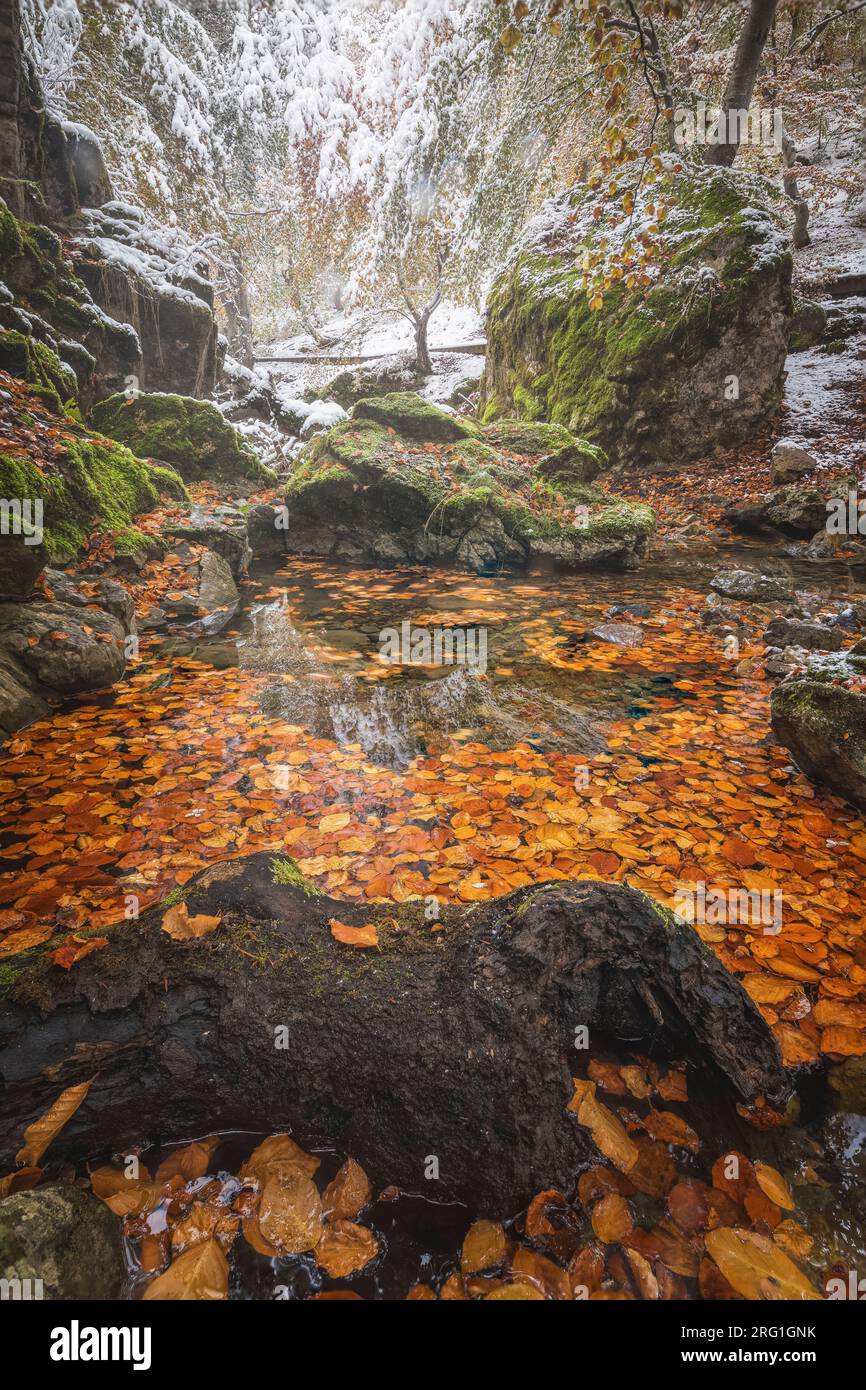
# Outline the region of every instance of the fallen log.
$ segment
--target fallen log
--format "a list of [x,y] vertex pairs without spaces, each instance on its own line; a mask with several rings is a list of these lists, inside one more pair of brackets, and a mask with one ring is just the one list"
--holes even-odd
[[[306,1144],[327,1144],[358,1157],[375,1181],[430,1192],[424,1177],[435,1157],[440,1177],[435,1195],[512,1211],[544,1186],[570,1187],[589,1142],[566,1110],[582,1027],[593,1045],[602,1037],[626,1041],[657,1060],[682,1059],[743,1099],[782,1100],[791,1090],[774,1038],[749,998],[689,927],[628,886],[591,882],[553,883],[473,906],[443,906],[441,921],[427,921],[424,903],[362,906],[317,895],[286,860],[260,855],[222,862],[192,879],[183,892],[188,912],[222,918],[213,934],[191,941],[175,941],[161,929],[165,904],[114,930],[110,944],[65,973],[44,958],[22,970],[0,1008],[0,1162],[11,1165],[26,1124],[43,1112],[63,1088],[96,1076],[86,1100],[54,1145],[53,1156],[79,1159],[232,1128],[271,1132],[288,1127]],[[334,939],[331,919],[353,926],[376,925],[379,947],[360,949]]]

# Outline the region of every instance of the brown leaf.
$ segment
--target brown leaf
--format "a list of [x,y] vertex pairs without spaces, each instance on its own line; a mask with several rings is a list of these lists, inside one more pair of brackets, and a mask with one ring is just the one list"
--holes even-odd
[[0,1178],[0,1201],[16,1192],[30,1190],[37,1186],[44,1171],[38,1167],[23,1167],[12,1173]]
[[651,1110],[644,1119],[645,1128],[652,1138],[687,1149],[696,1154],[700,1148],[700,1140],[695,1131],[679,1116],[672,1112]]
[[345,1278],[367,1266],[379,1254],[379,1243],[375,1235],[368,1229],[349,1220],[337,1219],[326,1224],[315,1250],[316,1263],[332,1278]]
[[175,1255],[204,1240],[216,1239],[225,1251],[231,1247],[240,1225],[240,1217],[225,1207],[213,1206],[202,1201],[193,1204],[183,1218],[172,1227],[171,1234],[172,1251]]
[[357,948],[378,947],[378,938],[376,926],[372,924],[362,927],[355,927],[341,922],[337,919],[329,919],[329,924],[332,936],[339,942]]
[[526,1248],[521,1248],[516,1252],[511,1265],[511,1272],[514,1280],[532,1285],[547,1298],[559,1300],[571,1300],[571,1282],[566,1272],[548,1258]]
[[210,1170],[211,1156],[220,1143],[219,1137],[213,1136],[206,1139],[194,1142],[169,1154],[160,1164],[155,1174],[157,1182],[165,1182],[176,1175],[182,1177],[185,1182],[204,1177]]
[[258,1226],[264,1239],[283,1254],[300,1254],[315,1249],[322,1237],[322,1205],[318,1191],[310,1178],[299,1168],[288,1168],[282,1173],[269,1177],[263,1187],[258,1213]]
[[146,1301],[174,1300],[183,1301],[218,1301],[227,1299],[229,1270],[225,1255],[216,1240],[210,1239],[199,1242],[179,1255],[165,1272],[157,1277],[146,1289],[142,1298]]
[[617,1243],[625,1239],[630,1233],[633,1227],[632,1213],[628,1201],[617,1193],[609,1193],[592,1209],[591,1222],[594,1233],[604,1244]]
[[86,1082],[66,1089],[40,1118],[28,1125],[24,1132],[25,1143],[16,1155],[16,1163],[20,1166],[36,1166],[46,1150],[72,1117],[85,1099],[92,1084],[94,1077]]
[[288,1134],[278,1134],[266,1138],[254,1151],[241,1168],[238,1176],[242,1181],[250,1179],[257,1181],[261,1187],[269,1175],[268,1171],[273,1164],[278,1167],[296,1166],[312,1179],[320,1165],[320,1160],[302,1150]]
[[475,1222],[471,1225],[464,1239],[461,1252],[460,1265],[462,1274],[473,1274],[488,1269],[498,1268],[506,1260],[508,1244],[504,1228],[500,1223],[482,1219]]
[[48,954],[54,964],[68,970],[90,954],[110,944],[107,937],[97,937],[85,938],[74,935],[68,942]]
[[575,1094],[567,1108],[577,1114],[578,1123],[590,1129],[593,1140],[599,1150],[621,1171],[627,1172],[637,1163],[639,1151],[616,1116],[595,1098],[595,1083],[584,1082],[574,1079]]
[[221,916],[212,917],[204,915],[190,917],[186,902],[181,902],[168,909],[162,920],[161,929],[175,940],[188,940],[201,938],[214,932],[221,923]]
[[350,1157],[344,1163],[334,1178],[325,1189],[322,1200],[324,1216],[328,1219],[338,1219],[355,1220],[371,1199],[372,1193],[371,1185],[365,1172],[357,1162]]

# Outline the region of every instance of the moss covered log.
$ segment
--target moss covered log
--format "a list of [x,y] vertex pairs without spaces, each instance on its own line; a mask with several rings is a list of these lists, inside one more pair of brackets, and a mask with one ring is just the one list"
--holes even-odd
[[[618,1036],[656,1060],[685,1060],[713,1077],[725,1095],[784,1097],[791,1088],[772,1035],[752,1001],[691,928],[624,885],[583,882],[522,889],[488,905],[446,907],[434,932],[420,901],[382,908],[320,897],[263,854],[214,866],[187,883],[181,893],[190,915],[220,916],[217,931],[200,941],[176,942],[161,930],[165,903],[112,931],[110,945],[63,973],[38,951],[8,980],[0,1011],[0,1157],[9,1168],[24,1127],[67,1086],[96,1075],[86,1100],[54,1144],[54,1157],[75,1158],[213,1130],[290,1128],[304,1140],[355,1154],[376,1183],[395,1183],[410,1191],[421,1187],[428,1155],[439,1158],[438,1194],[513,1211],[546,1186],[570,1188],[577,1165],[590,1157],[586,1137],[568,1113],[577,1025],[588,1027],[594,1041]],[[330,920],[377,928],[378,947],[361,950],[335,940]],[[287,1031],[288,1048],[274,1045],[279,1029]]]

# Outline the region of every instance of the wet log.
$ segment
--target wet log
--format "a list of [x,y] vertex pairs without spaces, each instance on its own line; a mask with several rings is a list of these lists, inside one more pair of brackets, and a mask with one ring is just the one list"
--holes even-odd
[[[21,971],[0,1008],[0,1162],[9,1167],[25,1127],[66,1087],[95,1075],[88,1098],[51,1149],[54,1156],[80,1159],[227,1129],[291,1130],[302,1143],[330,1145],[361,1160],[375,1181],[499,1210],[515,1210],[543,1186],[571,1187],[577,1167],[591,1152],[586,1134],[566,1111],[583,1026],[593,1046],[603,1038],[623,1041],[657,1060],[685,1060],[730,1096],[782,1100],[791,1090],[774,1038],[745,992],[688,927],[628,886],[592,882],[552,883],[472,906],[443,906],[441,921],[426,920],[424,903],[360,905],[316,895],[307,885],[276,882],[272,855],[223,862],[192,879],[183,892],[189,913],[221,916],[217,931],[196,941],[175,941],[161,929],[165,904],[114,930],[110,944],[64,973],[45,958]],[[336,941],[328,924],[332,918],[356,927],[376,923],[379,946],[363,949]],[[436,1158],[439,1184],[424,1181]]]

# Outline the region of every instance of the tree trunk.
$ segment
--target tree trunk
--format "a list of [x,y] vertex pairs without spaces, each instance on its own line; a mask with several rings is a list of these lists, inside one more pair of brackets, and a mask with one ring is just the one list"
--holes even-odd
[[416,368],[419,374],[427,376],[432,374],[433,368],[428,345],[428,331],[429,315],[426,311],[415,319]]
[[739,113],[748,111],[753,95],[764,47],[776,14],[778,0],[751,0],[750,10],[741,33],[722,103],[726,138],[708,146],[706,154],[706,163],[729,168],[734,162],[739,147],[742,123]]
[[[781,1098],[791,1090],[774,1038],[747,995],[693,932],[627,886],[584,882],[524,889],[489,904],[443,907],[441,922],[425,920],[424,904],[360,905],[320,897],[307,888],[275,883],[272,855],[223,862],[197,876],[184,890],[188,913],[221,916],[216,932],[198,940],[177,942],[161,930],[165,904],[112,932],[110,944],[64,973],[45,958],[23,969],[0,1010],[0,1162],[9,1168],[27,1125],[69,1085],[96,1077],[84,1104],[51,1148],[52,1158],[76,1159],[233,1128],[272,1132],[291,1126],[302,1143],[330,1145],[359,1159],[375,1181],[509,1212],[547,1185],[571,1189],[578,1166],[593,1150],[565,1107],[572,1094],[571,1075],[588,1056],[578,1030],[587,1029],[592,1050],[612,1039],[655,1058],[688,1061],[715,1095]],[[330,931],[331,919],[357,926],[377,922],[378,950],[339,944]],[[424,1180],[434,1157],[440,1174],[435,1187]]]

